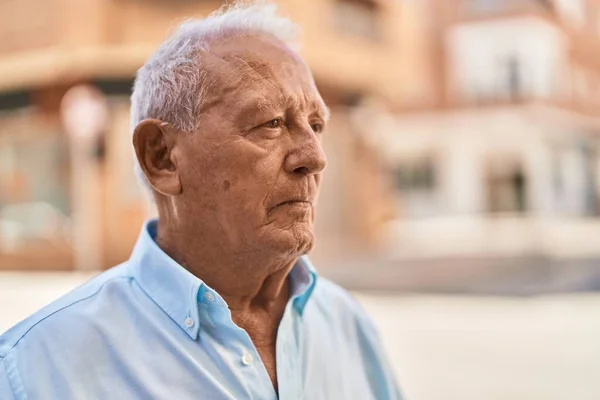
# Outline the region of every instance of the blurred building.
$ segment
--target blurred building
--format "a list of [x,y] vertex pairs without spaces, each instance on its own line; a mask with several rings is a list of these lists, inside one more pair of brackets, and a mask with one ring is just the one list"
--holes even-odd
[[[219,7],[220,1],[152,0],[10,0],[0,2],[0,269],[73,269],[76,240],[84,235],[100,250],[101,265],[107,267],[127,258],[149,209],[132,175],[132,157],[128,125],[129,111],[128,100],[134,74],[174,25],[185,17],[200,17]],[[304,30],[302,54],[310,65],[323,95],[334,113],[325,145],[329,151],[330,165],[323,192],[318,232],[321,239],[317,254],[323,257],[340,251],[369,251],[385,241],[381,236],[383,224],[394,215],[393,199],[379,155],[365,137],[386,115],[379,112],[364,114],[372,107],[382,110],[378,105],[427,104],[427,75],[412,73],[426,68],[424,54],[426,49],[415,32],[423,28],[411,2],[378,0],[280,0],[280,5]],[[59,106],[64,95],[71,87],[84,83],[100,89],[108,101],[109,121],[91,148],[82,156],[72,157],[76,147],[61,122]],[[76,190],[74,179],[78,172],[91,169],[95,170]],[[74,214],[92,216],[82,225],[73,224]],[[84,202],[75,194],[83,191],[88,197]]]
[[430,102],[402,106],[395,116],[385,116],[371,140],[396,187],[395,198],[399,219],[388,226],[388,246],[393,255],[435,257],[455,255],[544,255],[562,257],[599,256],[600,250],[595,240],[600,234],[600,209],[600,3],[595,0],[430,0],[421,3],[416,18],[428,22],[421,32],[425,58],[423,70],[415,72],[433,85],[424,89]]

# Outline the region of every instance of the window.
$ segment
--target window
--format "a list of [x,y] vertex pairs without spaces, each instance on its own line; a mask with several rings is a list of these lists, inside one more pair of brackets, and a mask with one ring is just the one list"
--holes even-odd
[[520,97],[521,93],[521,77],[520,64],[518,58],[513,56],[508,59],[506,67],[507,69],[507,83],[510,99],[515,100]]
[[70,207],[69,201],[68,152],[66,136],[50,127],[43,127],[31,122],[27,115],[14,122],[7,118],[6,125],[18,127],[18,134],[14,134],[17,129],[0,129],[0,196],[0,253],[6,251],[15,252],[32,250],[30,245],[37,249],[51,249],[59,252],[68,248],[69,219]]
[[400,214],[409,218],[420,218],[432,216],[438,214],[442,205],[438,185],[438,171],[435,157],[431,155],[425,155],[409,160],[404,160],[399,164],[396,165],[392,171],[393,182],[395,189],[396,206]]
[[375,0],[335,0],[335,6],[334,21],[335,25],[339,30],[349,34],[366,38],[377,40],[381,38],[380,21],[380,9]]
[[598,156],[598,149],[591,143],[586,141],[586,142],[581,143],[579,150],[583,160],[583,172],[585,183],[583,206],[583,214],[591,216],[596,216],[599,214],[598,203],[598,178],[597,174]]
[[487,202],[487,210],[492,213],[514,212],[521,213],[527,211],[527,179],[521,163],[516,158],[509,155],[498,155],[488,160],[486,170]]
[[487,56],[490,60],[494,58],[493,62],[483,63],[490,67],[480,68],[478,73],[466,77],[465,88],[465,93],[469,98],[481,103],[487,103],[499,101],[518,101],[532,94],[532,87],[535,82],[531,82],[531,74],[527,74],[526,65],[522,57],[505,52],[506,53],[492,58],[493,54],[481,55],[481,59]]
[[412,163],[401,164],[395,168],[394,175],[396,188],[401,191],[429,191],[434,189],[436,185],[436,174],[435,167],[432,160],[429,157]]

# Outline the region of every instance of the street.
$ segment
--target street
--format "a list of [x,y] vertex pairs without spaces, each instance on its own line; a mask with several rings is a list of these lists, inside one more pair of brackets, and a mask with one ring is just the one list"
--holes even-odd
[[[373,318],[379,330],[402,389],[407,400],[596,400],[600,398],[600,321],[597,314],[600,307],[600,294],[565,294],[534,297],[501,297],[460,295],[378,294],[374,292],[353,292]],[[89,278],[90,274],[42,273],[0,273],[0,332],[52,300]]]

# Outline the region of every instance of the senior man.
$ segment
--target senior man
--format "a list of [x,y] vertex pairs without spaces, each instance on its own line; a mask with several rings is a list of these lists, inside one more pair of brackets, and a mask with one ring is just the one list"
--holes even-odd
[[274,4],[253,4],[224,9],[202,20],[185,23],[165,42],[138,72],[132,97],[133,142],[143,180],[153,194],[160,217],[145,224],[130,260],[96,277],[17,325],[0,338],[0,399],[308,399],[400,399],[375,330],[362,309],[344,290],[319,277],[305,255],[313,245],[313,225],[318,188],[326,161],[320,141],[329,115],[307,66],[287,44],[293,39],[294,24],[277,15]]

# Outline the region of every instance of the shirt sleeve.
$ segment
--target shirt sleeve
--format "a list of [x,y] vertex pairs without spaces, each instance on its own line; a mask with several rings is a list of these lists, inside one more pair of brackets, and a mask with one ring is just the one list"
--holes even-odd
[[377,400],[402,400],[403,398],[396,382],[395,375],[393,370],[390,364],[377,329],[361,306],[358,304],[357,328],[360,345],[364,363],[374,396]]
[[13,390],[8,377],[5,364],[3,359],[0,359],[0,400],[16,400]]

